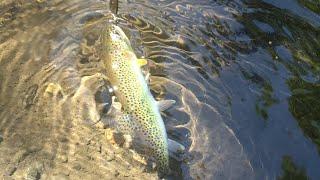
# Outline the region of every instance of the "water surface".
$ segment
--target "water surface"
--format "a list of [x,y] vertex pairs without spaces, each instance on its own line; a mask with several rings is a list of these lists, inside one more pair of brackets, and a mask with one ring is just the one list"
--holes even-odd
[[[219,0],[215,1],[201,0],[197,1],[187,0],[178,1],[168,0],[136,0],[132,1],[119,1],[118,24],[129,37],[137,56],[144,56],[150,60],[148,68],[151,74],[150,87],[156,99],[173,99],[177,101],[176,105],[163,114],[169,137],[178,141],[186,146],[188,151],[183,162],[172,161],[172,168],[177,169],[171,178],[188,179],[274,179],[301,178],[318,179],[320,175],[320,105],[318,101],[320,92],[320,28],[319,4],[306,0],[259,1],[253,0]],[[105,130],[95,126],[104,114],[100,107],[104,103],[110,103],[110,98],[106,88],[108,83],[104,78],[105,71],[100,56],[100,33],[112,16],[107,1],[98,0],[92,1],[65,1],[55,0],[53,1],[0,1],[0,136],[0,167],[0,174],[6,177],[47,177],[52,176],[76,178],[126,178],[147,179],[156,178],[155,172],[144,172],[144,166],[132,158],[131,151],[111,147],[104,136]]]

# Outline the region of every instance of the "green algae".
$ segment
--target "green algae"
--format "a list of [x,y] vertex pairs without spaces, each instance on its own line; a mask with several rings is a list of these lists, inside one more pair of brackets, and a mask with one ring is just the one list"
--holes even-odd
[[279,102],[279,101],[274,95],[274,91],[272,86],[270,82],[259,75],[253,72],[249,72],[243,69],[241,71],[243,76],[249,81],[253,82],[253,83],[257,84],[260,89],[261,93],[258,97],[255,107],[256,113],[261,116],[264,120],[267,120],[269,117],[268,112],[268,108],[275,104]]
[[262,107],[264,106],[259,105],[259,103],[256,103],[255,107],[256,111],[257,114],[261,116],[264,120],[267,120],[269,117],[268,113],[266,109],[267,108]]
[[290,156],[284,156],[282,160],[282,171],[283,171],[282,175],[277,178],[279,180],[307,180],[309,179],[308,176],[307,176],[304,168],[299,167],[295,164]]
[[268,115],[267,109],[273,105],[280,102],[279,101],[279,100],[274,97],[273,93],[273,89],[270,83],[266,82],[265,82],[262,89],[262,95],[260,96],[256,105],[256,112],[263,117],[263,119],[267,120],[269,116]]
[[[241,16],[237,17],[238,21],[244,24],[246,32],[252,37],[252,41],[255,45],[267,48],[268,52],[273,56],[271,57],[276,57],[275,51],[275,47],[280,44],[285,45],[293,54],[295,62],[294,66],[298,66],[308,71],[312,70],[312,73],[319,74],[320,66],[320,28],[314,26],[305,21],[301,18],[293,14],[288,11],[281,9],[275,7],[266,3],[256,2],[254,1],[246,4],[251,8],[261,9],[255,12],[245,13]],[[254,21],[267,22],[274,30],[274,32],[265,32],[258,27],[254,22]],[[318,4],[320,1],[318,0]]]
[[307,8],[316,13],[320,14],[320,0],[298,0],[298,2]]
[[[292,94],[288,100],[289,106],[289,110],[297,121],[300,127],[306,136],[310,137],[317,146],[320,152],[320,105],[319,101],[320,97],[320,87],[319,82],[307,82],[300,77],[308,76],[311,79],[318,79],[320,72],[320,28],[316,27],[300,18],[289,11],[277,8],[269,4],[256,1],[247,2],[248,7],[253,8],[258,10],[245,13],[241,16],[237,17],[238,21],[244,24],[245,30],[253,40],[252,43],[257,47],[264,47],[276,61],[283,64],[293,75],[287,82]],[[263,88],[261,97],[258,100],[255,108],[257,113],[265,119],[268,119],[267,108],[273,104],[279,102],[272,95],[273,89],[266,81],[258,80],[265,83],[261,83]],[[282,45],[292,53],[292,59],[283,59],[275,53],[277,45]],[[319,12],[319,0],[315,1],[307,0],[299,0],[304,6],[315,12]],[[265,32],[254,23],[254,21],[266,22],[273,28],[274,32]],[[245,77],[250,79],[250,73],[242,73]]]
[[318,61],[314,61],[311,56],[301,51],[296,51],[294,54],[294,58],[298,61],[304,62],[305,63],[309,65],[310,65],[310,69],[314,72],[319,72],[320,68],[320,62]]
[[313,83],[307,82],[302,79],[298,77],[293,78],[288,80],[287,83],[293,95],[289,99],[289,109],[293,115],[297,120],[300,126],[305,134],[312,139],[312,140],[317,146],[320,152],[320,101],[319,103],[320,95],[320,83]]
[[273,89],[270,83],[265,83],[263,87],[262,92],[261,101],[262,101],[264,106],[267,107],[269,107],[279,102],[279,100],[274,97],[273,94]]

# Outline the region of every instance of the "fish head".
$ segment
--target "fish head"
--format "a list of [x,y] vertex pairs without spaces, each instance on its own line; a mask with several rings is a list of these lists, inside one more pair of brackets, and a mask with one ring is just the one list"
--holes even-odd
[[108,46],[112,48],[112,47],[120,49],[124,48],[125,49],[131,48],[131,46],[130,42],[128,38],[121,28],[118,26],[114,24],[108,24],[105,29],[104,38],[105,42]]

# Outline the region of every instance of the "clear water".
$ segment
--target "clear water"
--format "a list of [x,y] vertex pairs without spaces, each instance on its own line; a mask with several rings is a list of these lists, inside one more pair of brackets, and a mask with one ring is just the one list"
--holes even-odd
[[[121,19],[118,23],[130,39],[137,56],[144,56],[151,60],[149,68],[151,75],[150,88],[157,99],[175,99],[177,104],[163,114],[169,136],[185,145],[188,151],[183,162],[172,161],[172,167],[176,172],[168,178],[182,179],[320,179],[320,104],[318,100],[320,96],[320,13],[318,1],[298,0],[184,0],[180,1],[166,0],[128,0],[120,1],[118,15]],[[101,31],[111,17],[108,1],[98,0],[88,1],[82,0],[54,1],[0,1],[0,175],[5,178],[31,177],[36,179],[49,177],[78,179],[83,178],[97,178],[108,179],[117,178],[150,179],[158,177],[154,172],[144,172],[144,166],[133,160],[130,151],[115,148],[106,141],[104,129],[95,126],[103,113],[97,109],[101,103],[110,102],[110,97],[105,88],[107,82],[101,77],[106,72],[100,59],[99,38]]]

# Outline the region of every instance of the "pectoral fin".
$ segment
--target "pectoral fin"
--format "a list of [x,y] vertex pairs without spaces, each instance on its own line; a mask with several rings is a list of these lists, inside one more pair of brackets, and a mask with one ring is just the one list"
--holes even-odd
[[168,109],[173,106],[176,102],[175,100],[161,100],[157,102],[159,107],[160,111],[164,111]]
[[147,64],[148,63],[147,59],[141,58],[139,58],[138,61],[138,65],[141,67]]

